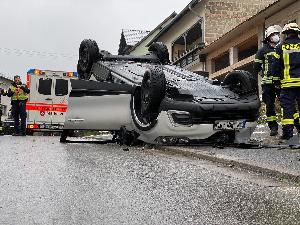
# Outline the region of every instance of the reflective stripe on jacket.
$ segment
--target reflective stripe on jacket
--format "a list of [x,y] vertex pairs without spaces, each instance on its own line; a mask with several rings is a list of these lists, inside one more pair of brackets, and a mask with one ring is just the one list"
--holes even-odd
[[292,37],[289,37],[280,45],[276,48],[276,63],[273,70],[275,72],[279,72],[281,75],[281,87],[284,88],[296,87],[300,87],[300,39],[296,36]]
[[255,57],[254,64],[254,69],[256,74],[258,74],[261,70],[262,72],[262,84],[273,84],[273,81],[278,81],[279,79],[279,74],[274,74],[272,70],[272,66],[274,62],[277,59],[275,58],[276,52],[276,48],[273,47],[269,44],[264,44],[264,46],[258,50]]

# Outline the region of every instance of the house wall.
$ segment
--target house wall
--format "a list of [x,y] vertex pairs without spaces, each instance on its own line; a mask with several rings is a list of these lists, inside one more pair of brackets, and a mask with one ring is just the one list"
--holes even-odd
[[[159,41],[165,43],[169,51],[171,60],[177,60],[185,57],[184,54],[178,56],[177,46],[172,47],[175,41],[180,37],[202,18],[203,20],[202,26],[203,32],[203,40],[207,46],[242,22],[254,15],[259,11],[277,0],[251,0],[253,1],[245,0],[202,0],[190,10],[166,32],[159,37]],[[212,67],[210,62],[204,64],[198,60],[188,65],[185,65],[184,68],[194,71],[199,71],[204,69],[207,71],[211,72]],[[224,47],[222,47],[222,52],[226,51]]]
[[[190,28],[199,21],[199,17],[204,17],[205,13],[205,4],[209,1],[207,0],[203,0],[193,8],[193,11],[195,11],[196,15],[194,13],[190,12],[185,15],[170,28],[167,32],[163,34],[159,37],[159,41],[165,43],[169,51],[169,53],[173,52],[172,51],[172,46],[174,42]],[[172,56],[170,54],[170,60]]]
[[[217,48],[217,49],[212,51],[207,54],[206,64],[206,68],[209,73],[211,78],[215,78],[235,69],[239,66],[250,63],[248,62],[253,60],[247,58],[240,61],[238,61],[238,54],[234,54],[234,52],[239,45],[243,43],[247,43],[247,40],[251,40],[256,37],[257,37],[258,42],[261,42],[261,38],[258,38],[258,34],[260,30],[260,27],[264,25],[262,24],[253,24],[251,28],[248,29],[236,34],[234,38],[229,41],[220,42],[218,47]],[[215,71],[214,59],[219,57],[220,56],[227,52],[229,52],[230,61],[230,65],[227,67],[221,70],[217,71]]]
[[266,27],[277,24],[277,25],[281,25],[282,27],[287,23],[294,20],[299,24],[300,22],[300,1],[298,1],[293,4],[275,14],[270,17],[266,19],[265,24]]
[[[257,37],[257,45],[259,49],[263,45],[262,41],[264,37],[264,30],[269,26],[276,24],[283,26],[288,22],[296,20],[299,25],[300,19],[300,0],[290,5],[273,14],[272,16],[268,17],[264,20],[263,19],[258,22],[254,22],[245,29],[235,33],[234,38],[226,39],[221,39],[216,42],[217,46],[214,50],[208,52],[206,62],[206,68],[210,75],[210,78],[216,78],[221,77],[231,71],[235,69],[239,69],[245,67],[251,68],[248,66],[254,63],[255,54],[252,55],[242,60],[238,60],[233,54],[229,54],[231,65],[218,71],[215,71],[215,63],[214,59],[221,55],[225,52],[234,52],[234,49],[243,43],[252,40],[251,42],[253,43],[253,37]],[[201,67],[201,65],[198,66]]]
[[205,17],[206,22],[205,25],[205,41],[207,45],[211,43],[220,37],[228,31],[236,27],[236,26],[265,8],[272,3],[277,0],[226,0],[219,1],[221,0],[211,0],[206,4]]

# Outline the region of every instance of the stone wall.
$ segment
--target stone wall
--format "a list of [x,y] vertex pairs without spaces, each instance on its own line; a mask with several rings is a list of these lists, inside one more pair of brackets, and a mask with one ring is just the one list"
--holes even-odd
[[209,44],[216,40],[224,34],[231,30],[244,21],[248,19],[257,13],[271,4],[278,0],[221,0],[223,1],[217,0],[209,0],[206,5],[205,12],[205,40],[206,44]]

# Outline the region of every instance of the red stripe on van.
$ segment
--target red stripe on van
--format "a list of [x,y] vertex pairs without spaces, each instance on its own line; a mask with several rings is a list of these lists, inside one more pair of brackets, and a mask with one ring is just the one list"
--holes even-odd
[[66,112],[67,110],[67,105],[62,106],[52,105],[51,104],[47,105],[35,105],[27,104],[26,106],[26,110],[36,111],[53,112]]

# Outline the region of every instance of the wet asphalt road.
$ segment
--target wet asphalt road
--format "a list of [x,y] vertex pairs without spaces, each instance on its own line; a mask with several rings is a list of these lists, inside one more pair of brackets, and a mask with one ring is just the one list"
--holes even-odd
[[57,137],[22,137],[0,136],[0,225],[55,224],[67,225],[71,224],[136,225],[146,224],[157,225],[194,225],[269,224],[287,225],[300,224],[300,188],[293,185],[266,179],[253,174],[224,167],[204,161],[186,158],[176,155],[167,155],[155,149],[130,148],[129,151],[123,151],[121,147],[113,144],[106,145],[74,143],[60,144]]

